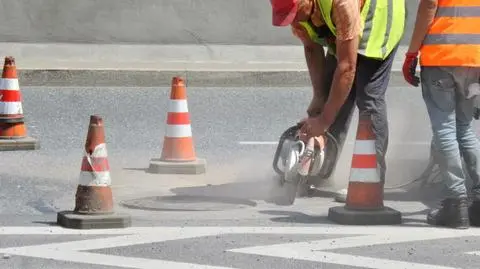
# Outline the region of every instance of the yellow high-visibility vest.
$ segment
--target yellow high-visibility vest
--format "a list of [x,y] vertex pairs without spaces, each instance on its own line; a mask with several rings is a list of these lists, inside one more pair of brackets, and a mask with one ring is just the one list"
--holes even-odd
[[[366,0],[361,10],[361,21],[363,29],[359,42],[358,53],[370,58],[385,59],[399,43],[403,36],[406,19],[406,5],[405,0]],[[333,35],[336,35],[336,28],[331,17],[333,0],[316,0],[324,20]],[[312,41],[323,44],[321,39],[316,32],[314,25],[309,22],[301,22],[300,24],[305,28]],[[329,52],[335,54],[335,47],[329,46]]]

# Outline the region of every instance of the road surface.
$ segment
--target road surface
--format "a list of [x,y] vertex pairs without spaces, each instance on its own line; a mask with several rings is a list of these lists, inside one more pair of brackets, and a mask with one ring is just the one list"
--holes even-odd
[[[2,152],[0,166],[0,261],[1,268],[212,268],[431,268],[477,268],[480,261],[480,229],[474,228],[462,232],[425,226],[425,210],[430,203],[418,188],[388,190],[385,203],[403,212],[403,225],[384,227],[353,227],[336,225],[326,219],[328,207],[340,205],[332,200],[333,192],[346,186],[354,132],[350,132],[346,147],[334,176],[315,197],[298,199],[293,206],[283,207],[266,203],[273,174],[271,163],[276,141],[284,130],[303,116],[311,94],[310,88],[188,88],[188,99],[197,156],[207,159],[207,174],[194,176],[156,175],[145,172],[151,158],[160,155],[164,133],[169,88],[74,88],[26,87],[22,90],[29,134],[39,139],[42,148],[36,151]],[[132,228],[104,231],[80,231],[64,229],[55,225],[56,211],[72,209],[89,116],[95,113],[104,117],[116,211],[131,214],[133,221]],[[389,148],[387,185],[393,187],[408,182],[421,174],[427,163],[430,132],[419,89],[393,83],[388,92],[391,143]],[[133,209],[121,205],[144,203],[152,200],[150,209]],[[158,196],[178,198],[176,203],[166,199],[154,202]],[[356,130],[355,119],[350,130]],[[178,211],[191,208],[199,211]],[[202,197],[191,202],[192,196]]]

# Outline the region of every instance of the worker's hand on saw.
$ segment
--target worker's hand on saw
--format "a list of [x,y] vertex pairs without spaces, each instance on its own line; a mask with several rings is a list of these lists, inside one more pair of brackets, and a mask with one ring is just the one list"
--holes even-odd
[[322,135],[321,136],[313,137],[306,135],[306,134],[299,131],[299,139],[303,141],[303,142],[307,144],[309,140],[313,138],[315,143],[314,143],[316,147],[318,147],[322,149],[325,147],[326,141],[326,137]]
[[312,117],[308,117],[303,123],[300,129],[300,133],[304,133],[305,134],[309,137],[313,137],[322,136],[325,134],[326,129],[320,117],[321,116],[316,116]]
[[304,119],[298,124],[301,125],[301,126],[298,132],[299,138],[306,143],[307,143],[310,138],[315,138],[316,142],[315,144],[321,148],[325,147],[325,138],[324,133],[325,135],[325,129],[322,124],[319,116],[315,116],[317,117],[309,117]]

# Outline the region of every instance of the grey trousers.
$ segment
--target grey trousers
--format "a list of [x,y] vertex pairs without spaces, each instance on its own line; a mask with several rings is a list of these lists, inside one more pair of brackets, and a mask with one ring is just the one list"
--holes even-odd
[[[381,182],[385,183],[386,165],[385,158],[388,146],[389,133],[387,115],[387,107],[385,97],[386,92],[390,79],[390,75],[393,62],[398,47],[396,47],[386,59],[382,61],[358,55],[356,74],[351,92],[338,114],[329,131],[336,139],[339,145],[339,155],[343,147],[354,110],[355,103],[359,110],[360,115],[367,115],[371,118],[376,139],[376,145],[377,163],[380,172]],[[334,56],[327,54],[326,67],[324,74],[324,79],[325,83],[324,88],[327,94],[329,94],[333,76],[338,62]],[[332,165],[336,166],[336,162]]]

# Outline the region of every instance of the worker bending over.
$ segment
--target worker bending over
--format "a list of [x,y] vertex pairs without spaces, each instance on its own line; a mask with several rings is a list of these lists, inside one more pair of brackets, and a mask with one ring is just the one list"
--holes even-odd
[[[392,65],[398,45],[403,35],[406,17],[405,0],[270,0],[273,12],[273,26],[291,26],[294,34],[303,42],[306,60],[313,88],[313,96],[307,111],[308,117],[300,122],[303,123],[300,131],[308,137],[321,137],[320,142],[324,144],[323,136],[327,130],[337,139],[341,150],[343,146],[354,107],[355,101],[361,115],[369,116],[373,124],[373,130],[376,136],[376,151],[381,180],[384,184],[386,168],[385,159],[388,142],[388,131],[387,110],[385,95],[389,82]],[[329,49],[325,56],[324,46]]]

